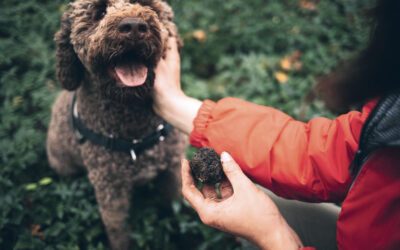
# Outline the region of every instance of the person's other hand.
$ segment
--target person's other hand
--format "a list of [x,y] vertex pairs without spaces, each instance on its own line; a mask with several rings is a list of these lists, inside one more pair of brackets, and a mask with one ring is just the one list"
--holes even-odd
[[302,244],[296,233],[290,228],[271,199],[245,176],[240,168],[228,153],[221,154],[223,169],[229,181],[231,188],[225,182],[221,200],[217,200],[211,188],[207,189],[201,193],[196,187],[190,172],[188,161],[182,160],[182,193],[185,198],[197,212],[202,222],[210,226],[229,233],[246,238],[254,243],[263,249],[298,249]]
[[158,64],[156,70],[156,74],[153,95],[153,110],[166,121],[184,133],[189,134],[193,129],[193,122],[202,104],[202,102],[194,98],[186,96],[181,89],[180,74],[180,56],[178,51],[176,38],[170,37],[168,41],[168,46],[165,58],[162,58]]
[[184,95],[181,89],[180,76],[180,56],[178,50],[176,37],[169,37],[168,42],[167,49],[165,58],[162,58],[158,64],[155,72],[156,76],[154,84],[154,90],[153,94],[154,100],[154,109],[158,110],[163,107],[164,103],[170,99],[171,99],[178,95]]

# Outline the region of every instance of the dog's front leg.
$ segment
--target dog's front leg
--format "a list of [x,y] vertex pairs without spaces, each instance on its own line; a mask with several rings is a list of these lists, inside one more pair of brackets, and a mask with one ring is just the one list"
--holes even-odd
[[127,175],[124,175],[124,172],[113,171],[112,169],[91,169],[88,174],[91,182],[95,189],[96,197],[103,222],[106,229],[111,248],[114,250],[126,250],[130,249],[130,240],[129,235],[130,229],[127,222],[129,210],[132,187],[132,183],[130,183]]

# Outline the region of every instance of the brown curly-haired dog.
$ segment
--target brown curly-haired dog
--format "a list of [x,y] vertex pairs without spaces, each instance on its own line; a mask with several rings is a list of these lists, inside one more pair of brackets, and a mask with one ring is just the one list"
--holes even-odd
[[150,181],[161,174],[163,181],[168,187],[162,190],[169,190],[168,194],[176,194],[180,184],[178,166],[186,145],[185,138],[173,129],[166,138],[138,155],[135,162],[129,152],[119,152],[110,150],[89,140],[80,143],[71,122],[72,118],[71,113],[74,94],[76,98],[76,110],[82,123],[93,132],[111,138],[140,139],[147,135],[152,134],[163,121],[153,112],[151,102],[151,92],[155,76],[154,69],[160,59],[165,53],[168,37],[173,36],[178,37],[177,30],[173,22],[173,13],[168,4],[160,0],[78,0],[70,4],[62,19],[61,29],[55,36],[57,48],[57,75],[64,89],[56,100],[52,110],[52,117],[48,133],[47,150],[50,164],[60,175],[70,175],[86,169],[90,181],[94,187],[98,204],[112,249],[129,249],[129,227],[126,223],[130,204],[130,197],[134,186]]

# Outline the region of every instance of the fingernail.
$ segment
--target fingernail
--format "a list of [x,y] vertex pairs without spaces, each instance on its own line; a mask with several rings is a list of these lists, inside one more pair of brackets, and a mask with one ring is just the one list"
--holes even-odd
[[224,151],[221,155],[221,161],[224,162],[228,162],[232,160],[232,158],[229,153],[225,152]]

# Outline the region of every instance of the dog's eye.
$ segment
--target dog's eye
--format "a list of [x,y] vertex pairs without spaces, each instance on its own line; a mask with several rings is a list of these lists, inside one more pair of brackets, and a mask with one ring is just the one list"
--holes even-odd
[[92,17],[94,21],[98,21],[100,20],[106,15],[107,11],[107,5],[103,4],[105,5],[99,6],[98,6],[94,12]]

